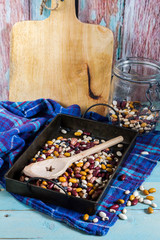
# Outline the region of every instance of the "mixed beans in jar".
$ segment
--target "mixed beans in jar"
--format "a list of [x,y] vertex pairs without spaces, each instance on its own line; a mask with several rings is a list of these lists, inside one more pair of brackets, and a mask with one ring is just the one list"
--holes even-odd
[[[91,200],[96,200],[100,195],[105,187],[106,184],[112,176],[115,171],[118,164],[122,156],[123,150],[123,144],[117,144],[119,145],[109,148],[105,149],[97,153],[86,157],[74,163],[60,176],[56,179],[52,179],[59,185],[56,185],[52,182],[48,180],[33,180],[33,184],[34,184],[43,188],[52,190],[64,193],[63,189],[70,195],[80,198]],[[74,131],[69,130],[71,129],[60,129],[60,135],[56,139],[52,139],[46,142],[42,149],[31,159],[30,163],[42,161],[46,161],[51,158],[57,158],[68,157],[72,156],[101,143],[105,142],[107,140],[95,138],[90,132],[80,130]],[[19,181],[28,181],[29,177],[22,174]],[[66,135],[69,131],[71,137],[67,138]],[[49,171],[53,171],[50,167]]]
[[[159,116],[158,112],[151,112],[151,111],[147,105],[145,105],[138,101],[128,101],[124,100],[122,101],[118,101],[114,100],[111,105],[114,108],[118,115],[119,119],[120,126],[134,130],[140,133],[148,133],[153,130],[154,130],[158,121],[159,117]],[[115,122],[117,122],[117,116],[113,110],[110,110],[111,121],[114,123]]]

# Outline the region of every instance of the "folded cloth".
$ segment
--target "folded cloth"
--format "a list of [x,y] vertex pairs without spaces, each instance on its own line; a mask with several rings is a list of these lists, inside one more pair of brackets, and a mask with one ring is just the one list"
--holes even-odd
[[[82,215],[80,213],[40,201],[36,199],[21,196],[16,194],[12,194],[15,198],[37,210],[47,214],[54,218],[54,219],[65,223],[73,227],[83,231],[89,234],[98,235],[105,235],[118,218],[118,214],[123,207],[124,207],[129,196],[124,194],[125,190],[130,190],[132,192],[139,187],[146,178],[150,175],[158,160],[160,160],[160,131],[143,136],[137,137],[135,145],[128,158],[124,161],[122,166],[119,169],[114,179],[110,184],[110,188],[107,188],[105,197],[98,207],[96,214],[89,219],[91,220],[96,217],[100,220],[96,223],[91,222],[93,221],[86,222],[82,219]],[[43,128],[59,113],[63,113],[81,117],[80,109],[78,105],[73,105],[65,109],[53,100],[40,99],[32,102],[13,103],[8,101],[0,103],[0,179],[2,184],[5,184],[3,178],[4,174],[18,157],[30,144]],[[116,213],[111,213],[107,210],[114,202],[120,198],[124,199],[125,203],[121,205]],[[99,211],[104,211],[110,219],[107,221],[102,221],[98,215]],[[125,181],[119,181],[119,176],[124,173],[126,177]],[[148,152],[148,155],[141,154],[144,150]],[[93,114],[95,120],[95,115]]]

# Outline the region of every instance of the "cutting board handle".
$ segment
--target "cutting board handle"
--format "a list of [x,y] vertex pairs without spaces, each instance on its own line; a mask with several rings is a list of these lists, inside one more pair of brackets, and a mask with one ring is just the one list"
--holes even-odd
[[[75,0],[65,0],[63,1],[59,0],[58,7],[58,8],[53,11],[52,10],[49,18],[51,20],[53,20],[53,15],[55,19],[60,17],[61,19],[63,15],[63,18],[67,17],[68,18],[69,16],[69,19],[77,19],[76,15],[75,6]],[[56,4],[56,1],[55,0],[51,0],[51,8],[55,8]]]

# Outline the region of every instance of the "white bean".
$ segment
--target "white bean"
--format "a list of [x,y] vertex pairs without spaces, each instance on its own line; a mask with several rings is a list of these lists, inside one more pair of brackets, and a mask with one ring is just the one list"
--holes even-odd
[[125,220],[127,219],[127,216],[125,214],[121,213],[118,215],[120,219]]
[[138,199],[140,203],[142,203],[144,199],[142,198],[144,197],[141,197]]
[[67,132],[64,128],[63,130],[62,128],[61,133],[66,134],[67,134]]
[[148,155],[149,153],[150,152],[144,151],[140,153],[143,155]]
[[122,211],[123,214],[126,214],[127,213],[127,209],[125,207]]
[[146,198],[145,200],[144,198],[143,203],[149,205],[153,203],[149,200],[147,199]]
[[98,218],[94,218],[93,221],[95,223],[99,222],[98,221]]
[[116,210],[114,209],[109,209],[109,212],[114,213],[116,213]]
[[122,155],[123,154],[119,151],[116,152],[117,156],[121,157]]
[[139,188],[139,190],[143,191],[145,189],[143,185],[142,184]]
[[153,203],[150,205],[155,208],[157,207],[157,204]]
[[136,198],[139,194],[137,190],[136,189],[133,193],[133,194]]
[[126,190],[125,193],[127,195],[131,192],[128,190]]
[[99,215],[100,217],[105,218],[107,217],[105,216],[107,216],[105,212],[101,211],[100,210]]
[[127,206],[131,206],[131,201],[127,201]]

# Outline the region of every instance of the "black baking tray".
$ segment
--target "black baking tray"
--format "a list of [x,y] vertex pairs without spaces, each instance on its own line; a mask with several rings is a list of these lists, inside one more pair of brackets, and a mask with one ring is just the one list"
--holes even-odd
[[[107,188],[110,182],[113,178],[122,162],[128,155],[134,145],[137,134],[135,131],[108,124],[86,119],[67,115],[63,114],[59,114],[52,121],[33,142],[29,147],[17,160],[14,164],[5,175],[6,183],[6,187],[7,191],[26,196],[39,199],[45,202],[47,202],[83,213],[87,213],[91,215],[95,213],[97,207],[104,197],[106,193]],[[108,140],[121,135],[125,138],[123,142],[124,146],[123,154],[117,168],[112,175],[110,179],[107,183],[103,191],[97,200],[95,201],[79,198],[51,190],[41,188],[32,184],[28,184],[24,182],[19,181],[19,178],[23,169],[30,161],[34,156],[44,145],[48,141],[63,134],[59,131],[63,128],[68,128],[72,130],[65,135],[67,137],[73,136],[73,131],[80,129],[91,132],[93,137]]]

